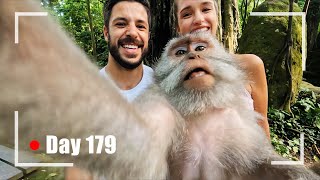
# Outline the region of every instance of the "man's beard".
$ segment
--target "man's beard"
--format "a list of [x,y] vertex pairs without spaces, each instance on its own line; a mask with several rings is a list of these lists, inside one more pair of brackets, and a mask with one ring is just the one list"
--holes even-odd
[[[130,37],[128,37],[118,41],[118,46],[110,43],[108,43],[109,52],[117,63],[122,67],[126,69],[132,70],[136,68],[140,65],[147,54],[148,52],[148,48],[144,49],[138,62],[131,62],[128,60],[121,57],[119,50],[120,45],[126,43],[124,42],[138,44],[138,48],[140,48],[144,46],[143,42],[138,41]],[[110,42],[110,36],[109,38],[109,42]],[[135,56],[131,57],[129,58],[135,58],[133,57]]]

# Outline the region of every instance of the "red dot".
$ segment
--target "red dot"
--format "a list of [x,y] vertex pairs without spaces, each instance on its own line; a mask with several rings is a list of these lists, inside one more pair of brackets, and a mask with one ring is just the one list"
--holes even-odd
[[34,151],[39,149],[40,145],[40,143],[36,140],[32,140],[29,145],[30,147],[30,149],[34,150]]

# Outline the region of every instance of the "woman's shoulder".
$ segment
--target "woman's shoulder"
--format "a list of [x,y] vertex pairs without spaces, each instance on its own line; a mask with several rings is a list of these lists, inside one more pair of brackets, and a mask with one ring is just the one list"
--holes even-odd
[[261,58],[256,55],[252,54],[235,54],[236,59],[240,61],[241,61],[241,63],[247,64],[249,66],[262,65],[264,64]]
[[256,55],[252,54],[235,54],[235,58],[240,61],[241,66],[242,66],[246,69],[252,72],[257,71],[263,70],[264,72],[264,64],[261,58]]

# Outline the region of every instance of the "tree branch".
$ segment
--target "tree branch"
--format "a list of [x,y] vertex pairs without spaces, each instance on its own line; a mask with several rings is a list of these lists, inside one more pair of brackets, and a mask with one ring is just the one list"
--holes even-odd
[[309,6],[311,0],[306,0],[304,5],[303,12],[305,12],[307,15],[307,13]]

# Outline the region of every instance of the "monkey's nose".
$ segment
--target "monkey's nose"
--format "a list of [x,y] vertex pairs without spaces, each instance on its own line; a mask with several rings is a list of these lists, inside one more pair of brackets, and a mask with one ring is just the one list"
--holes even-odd
[[200,58],[200,55],[199,54],[189,53],[188,55],[188,59],[193,59]]

